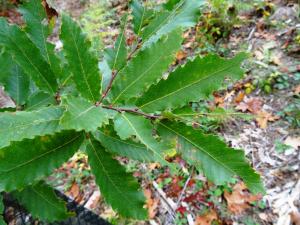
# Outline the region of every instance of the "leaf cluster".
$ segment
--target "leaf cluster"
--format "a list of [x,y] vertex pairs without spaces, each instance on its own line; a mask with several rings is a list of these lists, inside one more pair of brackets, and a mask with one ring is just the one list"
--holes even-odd
[[92,172],[96,178],[96,182],[107,202],[123,216],[146,220],[145,199],[137,181],[114,157],[118,155],[145,162],[156,162],[169,166],[176,172],[176,166],[165,160],[169,153],[175,151],[198,169],[204,172],[209,179],[217,184],[222,184],[234,175],[240,176],[253,192],[262,192],[263,188],[259,177],[244,158],[243,151],[230,148],[216,136],[206,134],[186,124],[185,119],[175,115],[174,111],[183,107],[189,107],[190,103],[206,98],[215,90],[220,88],[225,78],[235,80],[243,75],[240,65],[245,58],[245,54],[239,54],[231,59],[224,59],[214,55],[209,55],[203,58],[197,57],[168,73],[170,66],[174,61],[176,53],[181,48],[183,31],[196,24],[199,17],[202,1],[196,0],[169,1],[160,11],[149,10],[136,0],[131,3],[131,14],[136,41],[133,45],[127,46],[125,33],[130,16],[123,17],[121,30],[114,47],[104,50],[104,60],[100,63],[93,50],[90,42],[77,23],[65,14],[61,16],[60,40],[63,44],[63,49],[57,52],[48,39],[52,29],[40,0],[28,0],[19,9],[27,26],[22,27],[10,24],[4,19],[0,18],[0,45],[2,49],[0,59],[1,76],[0,81],[8,95],[14,100],[17,107],[13,110],[0,112],[0,192],[10,192],[36,217],[50,222],[62,220],[70,216],[63,202],[58,200],[51,187],[43,181],[52,171],[60,166],[80,149],[85,149]]

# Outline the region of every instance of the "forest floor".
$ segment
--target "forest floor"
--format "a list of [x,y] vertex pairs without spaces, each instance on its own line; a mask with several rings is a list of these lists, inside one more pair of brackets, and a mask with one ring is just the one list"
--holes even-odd
[[[224,186],[217,186],[209,182],[201,173],[197,173],[179,157],[172,159],[181,166],[183,173],[179,176],[172,176],[168,170],[154,163],[149,165],[139,163],[125,159],[119,159],[141,181],[146,197],[149,210],[150,220],[146,222],[138,222],[121,218],[104,202],[91,174],[84,154],[78,154],[51,176],[49,182],[78,202],[114,224],[135,225],[152,224],[204,225],[215,224],[243,224],[247,225],[266,224],[288,225],[293,223],[299,225],[300,221],[300,88],[300,33],[299,4],[292,1],[274,1],[270,4],[262,1],[261,5],[255,6],[238,15],[238,21],[226,28],[228,35],[216,38],[215,33],[203,32],[203,25],[215,26],[208,21],[200,21],[198,26],[186,32],[184,48],[176,55],[178,64],[198,54],[214,53],[230,57],[241,51],[249,52],[250,57],[244,64],[245,78],[233,84],[229,84],[221,91],[215,93],[209,101],[201,102],[203,113],[210,113],[208,117],[196,118],[207,131],[218,133],[232,147],[243,149],[250,162],[262,177],[267,193],[263,196],[250,194],[243,183],[237,179],[233,179]],[[94,0],[51,0],[52,5],[59,11],[68,12],[84,26],[84,28],[101,49],[105,46],[112,44],[117,34],[120,15],[128,10],[125,1],[108,1],[104,4]],[[209,45],[202,42],[209,42]]]

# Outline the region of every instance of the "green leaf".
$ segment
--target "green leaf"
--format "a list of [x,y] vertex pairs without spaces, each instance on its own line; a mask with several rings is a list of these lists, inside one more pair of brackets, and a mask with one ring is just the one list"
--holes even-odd
[[35,83],[40,89],[53,94],[57,91],[57,83],[55,75],[51,69],[49,65],[41,54],[39,49],[32,42],[25,33],[20,28],[15,25],[9,25],[5,19],[0,18],[0,45],[3,45],[8,52],[8,53],[12,55],[14,62],[20,66],[24,72],[28,74],[35,82]]
[[175,54],[180,48],[182,40],[181,33],[182,32],[176,31],[167,36],[165,36],[157,42],[145,49],[139,52],[119,73],[115,80],[111,90],[113,97],[114,95],[113,103],[127,101],[132,98],[141,95],[144,91],[148,89],[151,84],[162,78],[163,73],[166,72],[169,66],[174,59]]
[[45,108],[38,111],[26,112],[5,112],[0,114],[0,149],[10,144],[11,141],[20,141],[26,138],[31,139],[38,135],[44,135],[51,134],[62,130],[59,124],[59,120],[63,113],[64,109],[60,107],[48,107],[50,108]]
[[47,15],[45,10],[40,0],[29,0],[31,1],[26,1],[20,6],[19,11],[21,13],[26,24],[25,30],[31,40],[39,49],[42,55],[47,62],[50,66],[52,70],[56,75],[57,78],[61,78],[65,75],[62,75],[63,71],[60,64],[60,60],[58,58],[55,53],[55,46],[47,41],[48,38],[51,33],[52,29],[49,23],[53,22],[55,21],[48,21]]
[[4,217],[0,215],[0,225],[7,225],[4,220],[3,218]]
[[106,60],[103,60],[103,61],[99,63],[99,68],[102,74],[102,80],[101,85],[102,89],[102,93],[103,95],[106,90],[109,84],[112,77],[112,71],[109,66]]
[[72,76],[73,76],[72,72],[69,67],[70,67],[67,60],[65,56],[66,55],[63,49],[59,50],[61,51],[56,52],[55,56],[59,61],[60,62],[59,69],[60,70],[59,73],[60,74],[59,79],[60,83],[60,87],[66,87],[69,85],[75,85],[74,81],[72,80]]
[[72,131],[66,131],[50,136],[40,136],[33,139],[26,139],[20,142],[13,142],[11,145],[0,150],[0,191],[8,191],[16,190],[31,184],[35,181],[40,179],[50,174],[55,169],[71,157],[79,148],[83,140],[83,134]]
[[82,32],[78,24],[69,17],[63,14],[62,21],[61,34],[60,36],[63,42],[65,55],[68,62],[70,71],[73,73],[73,79],[79,92],[80,92],[82,96],[93,102],[97,102],[100,98],[100,89],[101,79],[100,73],[98,69],[98,61],[96,56],[90,51],[91,44]]
[[181,0],[173,9],[172,11],[163,11],[158,14],[144,30],[142,34],[142,39],[145,47],[152,43],[157,41],[161,37],[179,28],[183,28],[185,29],[194,26],[198,21],[200,14],[200,6],[205,2],[201,0]]
[[118,137],[112,130],[108,129],[104,129],[102,130],[98,130],[94,133],[94,137],[105,147],[107,151],[111,152],[111,153],[126,157],[131,159],[140,161],[145,162],[155,162],[156,158],[155,158],[153,153],[146,148],[146,146],[131,140],[123,140]]
[[34,185],[25,187],[23,190],[13,192],[13,196],[27,209],[34,218],[37,218],[43,221],[52,222],[64,220],[73,215],[67,212],[66,203],[57,197],[52,187],[51,187],[43,182],[40,182]]
[[125,31],[127,23],[128,17],[126,14],[122,20],[122,22],[121,31],[115,43],[115,44],[114,48],[111,48],[105,49],[104,56],[110,67],[112,71],[117,71],[124,67],[127,61],[127,55],[126,40]]
[[0,196],[0,215],[3,214],[4,210],[4,208],[3,197],[1,193]]
[[125,169],[119,164],[117,160],[114,160],[110,154],[105,151],[101,144],[92,138],[88,141],[87,150],[88,155],[89,159],[89,163],[94,174],[96,178],[97,185],[99,185],[101,193],[105,198],[107,202],[123,216],[138,219],[146,219],[147,215],[146,210],[142,207],[145,203],[145,198],[142,193],[139,189],[139,184],[131,174],[126,173]]
[[6,225],[6,222],[5,224],[4,219],[2,215],[3,215],[4,211],[4,206],[2,194],[0,192],[0,225]]
[[1,54],[0,55],[0,66],[2,73],[1,72],[0,82],[4,86],[5,90],[18,106],[19,106],[23,105],[26,101],[30,93],[30,81],[28,75],[23,72],[23,71],[18,64],[14,63],[12,58],[9,54],[5,53]]
[[86,100],[82,98],[78,97],[69,97],[64,100],[64,105],[67,107],[60,122],[63,128],[68,130],[73,129],[78,131],[82,130],[89,131],[96,131],[97,128],[101,127],[104,123],[108,124],[110,118],[114,116],[116,112],[111,110],[105,109],[99,106],[98,107]]
[[2,215],[0,215],[0,225],[7,225],[4,220]]
[[228,60],[223,59],[215,55],[210,55],[203,58],[197,58],[193,61],[190,61],[183,67],[178,68],[170,74],[167,80],[161,80],[158,84],[153,86],[138,100],[137,105],[141,109],[146,112],[151,112],[167,110],[178,108],[188,104],[190,101],[197,101],[210,95],[214,91],[218,89],[222,86],[222,83],[226,77],[230,78],[234,80],[242,77],[244,73],[240,66],[242,62],[246,57],[246,55],[242,53],[232,59]]
[[23,3],[19,9],[19,11],[22,15],[23,18],[26,23],[26,31],[32,41],[40,50],[42,54],[49,63],[49,54],[47,48],[47,39],[50,34],[51,31],[49,26],[48,25],[47,16],[45,11],[42,5],[40,0],[29,0],[31,1],[26,1]]
[[26,101],[28,97],[30,92],[29,87],[30,82],[28,77],[16,63],[11,69],[11,76],[7,78],[5,84],[4,83],[5,91],[10,94],[9,95],[15,102],[18,106],[23,105]]
[[198,169],[202,169],[207,177],[216,184],[219,185],[225,184],[233,175],[237,175],[241,177],[250,190],[255,193],[264,193],[264,189],[259,175],[254,171],[246,160],[243,151],[230,148],[216,136],[203,134],[200,130],[195,130],[191,127],[187,126],[182,123],[178,124],[171,122],[160,122],[158,128],[159,134],[165,138],[176,142],[177,150],[181,153],[183,158],[193,165],[195,165]]
[[153,11],[150,10],[145,8],[139,0],[134,0],[130,2],[130,7],[132,11],[133,19],[133,29],[136,35],[137,34],[139,37],[141,34],[142,28],[147,24],[149,20],[153,15]]
[[143,144],[147,147],[147,148],[162,165],[166,165],[171,166],[165,159],[165,155],[166,157],[171,147],[166,145],[163,143],[159,142],[152,136],[153,126],[150,121],[140,116],[133,115],[129,113],[119,113],[116,117],[114,122],[114,126],[115,130],[120,137],[124,140],[128,139],[130,137],[135,136]]
[[54,97],[48,93],[46,93],[41,91],[37,91],[30,95],[28,99],[25,107],[26,111],[30,111],[39,110],[40,108],[52,105],[55,105],[56,101]]
[[168,0],[163,6],[164,8],[168,10],[172,10],[180,1],[181,0]]

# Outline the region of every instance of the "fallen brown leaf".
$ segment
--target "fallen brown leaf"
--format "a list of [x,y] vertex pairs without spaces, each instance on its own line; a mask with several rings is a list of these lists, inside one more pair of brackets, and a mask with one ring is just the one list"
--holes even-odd
[[277,116],[275,116],[268,112],[264,111],[260,111],[255,115],[257,115],[256,120],[256,121],[260,128],[265,129],[267,128],[268,122],[273,122],[279,119],[279,117]]
[[248,110],[252,113],[256,114],[257,113],[261,110],[263,103],[259,98],[249,98],[251,99],[247,100],[246,104],[248,105]]
[[150,170],[151,171],[157,168],[160,168],[160,164],[158,163],[150,163],[148,166]]
[[74,182],[67,193],[70,196],[74,199],[75,199],[75,201],[79,203],[82,200],[83,196],[81,194],[79,185],[75,182]]
[[214,95],[214,101],[215,105],[222,108],[224,105],[224,100],[225,100],[224,96]]
[[226,101],[230,99],[234,96],[235,92],[235,90],[233,90],[231,91],[226,93],[225,98],[224,96],[224,101]]
[[149,219],[153,219],[156,215],[158,207],[159,201],[159,199],[152,198],[152,193],[150,189],[145,189],[144,192],[144,194],[146,198],[146,204],[148,211]]
[[240,104],[236,106],[236,109],[241,111],[244,112],[248,110],[250,112],[254,114],[257,114],[261,109],[263,105],[263,103],[261,99],[257,98],[245,98],[244,101],[239,103]]
[[281,61],[280,57],[276,56],[274,56],[271,58],[271,62],[275,64],[276,65],[281,65],[282,64]]
[[263,60],[264,59],[264,55],[261,51],[257,50],[254,52],[256,58],[259,60]]
[[279,69],[280,72],[285,73],[289,73],[290,71],[289,67],[281,65]]
[[239,103],[243,101],[245,96],[245,92],[243,91],[242,91],[238,93],[234,100],[236,102],[234,103]]
[[264,38],[270,41],[272,41],[270,40],[276,41],[276,35],[275,34],[271,34],[268,32],[263,32],[265,33],[261,33],[260,37]]
[[300,94],[300,85],[299,85],[295,87],[294,92],[296,95]]
[[166,187],[166,192],[168,197],[178,197],[182,190],[182,186],[181,188],[180,183],[182,181],[182,177],[178,176],[175,176],[172,178],[172,182]]
[[189,38],[190,34],[189,32],[185,32],[183,35],[184,40],[185,39]]
[[246,210],[247,209],[251,207],[250,203],[257,201],[261,199],[261,195],[254,195],[249,192],[243,182],[238,182],[233,188],[232,194],[227,191],[224,192],[224,196],[226,200],[228,205],[228,209],[233,213],[236,214],[240,214]]
[[217,211],[211,210],[209,212],[204,215],[200,216],[197,216],[195,221],[195,225],[211,225],[213,221],[218,220],[218,216],[216,212]]
[[291,213],[291,219],[292,223],[296,225],[300,225],[300,212],[296,211],[295,211]]
[[248,105],[244,102],[240,102],[235,108],[235,109],[240,111],[245,112],[248,110]]

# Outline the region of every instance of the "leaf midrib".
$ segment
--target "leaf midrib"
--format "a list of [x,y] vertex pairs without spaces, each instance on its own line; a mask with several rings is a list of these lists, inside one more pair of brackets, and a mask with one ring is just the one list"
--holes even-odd
[[35,121],[31,123],[24,124],[22,125],[16,126],[9,128],[0,129],[0,133],[4,131],[9,131],[14,130],[18,128],[21,128],[34,125],[37,125],[50,122],[59,121],[59,119],[53,119],[49,120],[41,120]]
[[[146,10],[146,9],[143,5],[142,8],[143,6],[143,11],[140,24],[138,30],[137,35],[140,36],[141,32],[141,30],[144,18]],[[144,1],[146,2],[147,5],[148,0]]]
[[36,188],[32,186],[32,190],[45,201],[54,208],[57,209],[57,206],[51,202],[45,197],[44,196],[43,194],[39,192]]
[[161,56],[157,58],[151,66],[133,81],[132,80],[131,84],[126,87],[115,99],[112,104],[116,103],[119,98],[129,89],[129,91],[131,87],[137,82],[144,77],[144,75],[150,71],[157,63],[162,58],[166,57],[167,58],[166,56],[161,55]]
[[76,51],[80,64],[81,69],[83,73],[84,81],[85,82],[87,87],[88,87],[89,92],[94,102],[95,101],[96,101],[94,96],[92,92],[89,84],[87,79],[87,75],[85,70],[83,66],[82,60],[79,54],[79,51],[77,43],[75,40],[74,34],[72,30],[70,33],[71,33],[71,37],[73,42],[76,49]]
[[[142,146],[136,145],[134,143],[126,142],[120,139],[110,136],[105,134],[99,130],[99,134],[100,133],[104,136],[108,138],[112,139],[116,142],[118,142],[126,145],[133,146],[135,148],[141,149],[141,150],[145,151],[149,150],[147,148]],[[144,162],[150,161],[149,160],[148,161],[146,157],[144,157],[144,156],[141,152],[137,151],[137,152]]]
[[[45,51],[47,60],[49,65],[51,66],[51,63],[49,53],[47,47],[46,38],[47,38],[45,34],[46,34],[44,27],[41,21],[40,21],[39,25],[40,25],[42,32],[43,36],[43,40],[44,50]],[[34,4],[36,9],[38,12],[41,19],[43,17],[40,11],[41,10],[38,10],[39,6],[38,8],[37,4]],[[36,3],[35,1],[34,3]]]
[[[32,62],[21,48],[19,48],[19,47],[14,41],[14,40],[10,38],[11,37],[6,35],[11,42],[15,45],[17,49],[20,49],[19,50],[22,54],[32,66],[40,75],[41,77],[50,89],[51,93],[54,93],[54,91],[51,86],[47,80],[40,71]],[[18,61],[16,60],[15,60],[16,62]]]
[[6,173],[10,173],[15,170],[20,169],[18,168],[24,167],[31,163],[35,161],[60,149],[73,142],[79,138],[82,134],[79,134],[79,135],[75,137],[67,142],[55,148],[45,152],[42,154],[27,161],[22,163],[7,170],[0,171],[0,175]]
[[[87,108],[83,111],[82,111],[76,115],[76,117],[71,120],[76,120],[89,112],[94,109],[97,109],[97,107],[93,105],[91,106],[88,108]],[[74,104],[69,101],[68,104],[69,105],[74,108],[76,109],[78,108],[77,105]],[[77,114],[76,112],[75,114]]]
[[125,195],[123,193],[115,183],[110,177],[109,173],[108,172],[104,166],[101,160],[98,155],[98,153],[95,148],[91,140],[89,140],[91,146],[93,150],[95,155],[96,155],[98,161],[102,168],[104,173],[105,173],[107,178],[108,178],[111,183],[119,193],[122,196],[127,200],[130,205],[134,206],[131,202],[131,200]]
[[52,96],[50,96],[46,98],[41,101],[36,103],[37,104],[34,104],[31,106],[25,109],[28,111],[30,111],[30,109],[34,108],[39,105],[41,105],[45,102],[48,102],[49,99],[52,99]]
[[[218,73],[220,73],[224,72],[229,69],[233,66],[238,64],[240,63],[234,63],[222,69],[223,70],[216,71],[212,73],[207,76],[203,77],[200,79],[183,87],[176,90],[172,92],[160,97],[148,102],[147,103],[140,106],[139,106],[141,109],[150,104],[152,104],[152,103],[168,97],[171,95],[172,95],[185,89],[197,84],[197,83],[202,82],[202,81],[210,78]],[[169,80],[164,81],[166,82]]]
[[142,44],[143,44],[150,39],[153,34],[158,32],[164,25],[168,24],[168,23],[172,16],[173,17],[175,15],[176,15],[178,9],[182,6],[185,1],[186,0],[182,0],[172,11],[166,18],[166,19],[162,21],[160,25],[149,34],[147,39],[145,40],[143,40]]
[[231,172],[231,173],[236,174],[236,172],[223,163],[221,162],[212,155],[207,151],[201,147],[199,145],[188,139],[184,136],[171,128],[162,123],[158,123],[163,126],[169,130],[173,132],[177,135],[184,139],[188,142],[194,146],[199,149],[215,161],[221,165],[226,169]]
[[[10,128],[4,127],[2,130],[0,127],[0,133],[4,131],[8,131],[15,130],[15,129],[29,126],[36,125],[44,123],[46,123],[55,121],[59,121],[59,117],[58,119],[44,120],[40,119],[42,120],[38,120],[30,123],[24,124],[18,126],[14,126]],[[43,111],[43,109],[39,111],[35,111],[32,113],[36,112],[37,113]]]
[[99,132],[104,136],[112,139],[117,141],[118,142],[123,143],[127,145],[133,146],[133,147],[142,149],[144,150],[148,148],[142,146],[133,144],[134,143],[126,142],[124,141],[114,137],[107,135],[104,133],[98,130],[98,132]]
[[15,65],[15,69],[17,70],[16,74],[17,78],[16,84],[17,82],[16,86],[17,84],[17,91],[16,89],[17,95],[17,100],[16,98],[17,104],[21,104],[20,99],[20,91],[19,90],[20,82],[19,78],[20,80],[19,74],[20,76],[20,71],[17,65]]
[[153,152],[153,154],[158,156],[162,161],[162,162],[166,160],[150,146],[147,143],[139,134],[139,133],[135,128],[129,119],[123,114],[120,115],[126,120],[129,125],[134,131],[135,133],[142,143],[144,143],[147,147],[149,149]]
[[116,70],[115,69],[118,59],[120,51],[124,36],[125,36],[124,31],[125,33],[125,28],[127,24],[127,17],[126,15],[126,20],[125,18],[126,22],[124,24],[124,30],[123,28],[122,33],[120,38],[120,42],[117,49],[116,55],[114,60],[114,64],[113,65],[112,70]]

